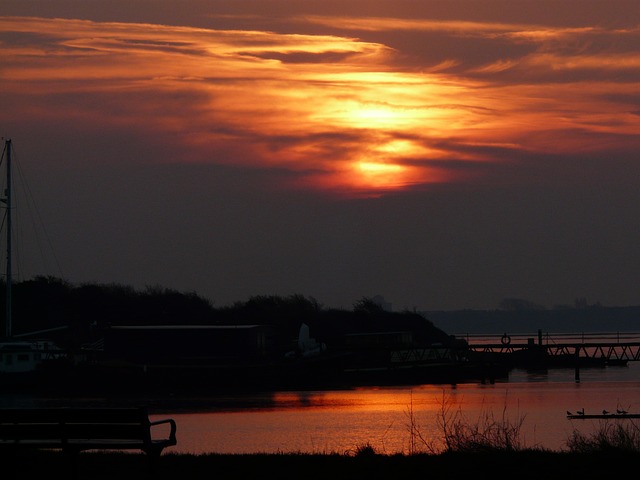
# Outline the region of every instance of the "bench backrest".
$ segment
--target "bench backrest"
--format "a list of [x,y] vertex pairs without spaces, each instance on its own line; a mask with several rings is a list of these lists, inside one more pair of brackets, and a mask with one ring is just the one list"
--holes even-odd
[[149,417],[145,408],[63,408],[52,408],[0,409],[0,439],[5,440],[36,439],[59,439],[63,442],[75,439],[129,439],[150,442],[151,438]]

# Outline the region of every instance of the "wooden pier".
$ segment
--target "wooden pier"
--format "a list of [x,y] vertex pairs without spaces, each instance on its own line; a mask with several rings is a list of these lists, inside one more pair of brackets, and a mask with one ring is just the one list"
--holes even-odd
[[578,361],[596,364],[600,362],[607,365],[623,365],[630,361],[640,361],[640,334],[636,333],[623,334],[613,333],[594,334],[590,335],[576,333],[572,334],[549,334],[543,335],[541,331],[538,331],[537,337],[516,335],[512,337],[506,333],[501,336],[496,336],[497,341],[491,342],[491,336],[483,336],[484,341],[475,341],[470,338],[468,339],[469,349],[476,352],[504,354],[524,353],[528,351],[534,351],[541,352],[550,359],[574,359]]

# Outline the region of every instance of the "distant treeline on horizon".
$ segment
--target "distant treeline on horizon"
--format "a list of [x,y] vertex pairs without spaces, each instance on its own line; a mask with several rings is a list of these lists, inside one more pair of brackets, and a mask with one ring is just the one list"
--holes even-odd
[[[66,326],[83,340],[91,340],[91,330],[109,325],[225,324],[223,325],[265,323],[278,325],[294,338],[302,322],[319,327],[330,325],[332,329],[341,328],[356,331],[384,331],[404,328],[414,331],[428,330],[428,335],[434,338],[468,334],[534,333],[540,330],[544,332],[640,332],[640,306],[606,307],[599,304],[588,305],[585,299],[578,299],[573,306],[559,306],[549,309],[524,299],[512,298],[503,300],[497,310],[405,311],[392,313],[381,297],[361,297],[350,310],[323,307],[314,298],[296,294],[286,296],[270,295],[258,295],[228,306],[216,307],[208,300],[193,292],[183,293],[159,286],[148,286],[141,290],[117,283],[103,284],[91,283],[75,285],[66,280],[50,276],[38,276],[34,279],[12,283],[12,323],[15,334],[53,329]],[[4,279],[0,284],[1,301],[5,301],[6,283]],[[0,320],[4,329],[5,308],[1,308]]]
[[[389,312],[369,298],[364,297],[355,303],[352,310],[325,308],[312,298],[297,294],[286,296],[269,295],[252,297],[246,301],[223,307],[214,307],[211,302],[193,292],[185,293],[157,286],[137,290],[130,286],[118,284],[88,284],[76,285],[56,277],[39,276],[27,281],[13,283],[11,288],[12,308],[12,331],[14,336],[42,334],[69,349],[96,342],[103,338],[105,330],[112,326],[205,325],[269,325],[275,328],[283,351],[288,351],[297,340],[302,322],[310,327],[311,335],[318,340],[352,333],[406,331],[412,332],[413,341],[420,345],[435,343],[445,344],[456,340],[417,312]],[[4,330],[6,313],[4,307],[0,313],[0,328]],[[6,281],[0,287],[3,301],[6,293]]]
[[421,313],[438,327],[453,335],[476,334],[531,334],[541,331],[545,333],[591,333],[640,332],[640,306],[604,306],[599,303],[589,305],[585,299],[577,299],[573,306],[559,305],[549,309],[522,299],[505,299],[500,305],[500,309],[490,310],[423,311]]

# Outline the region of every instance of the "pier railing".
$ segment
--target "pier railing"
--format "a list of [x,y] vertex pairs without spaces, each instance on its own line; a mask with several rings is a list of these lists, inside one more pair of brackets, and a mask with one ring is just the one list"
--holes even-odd
[[640,361],[640,333],[630,332],[574,333],[543,333],[539,331],[536,335],[526,334],[473,334],[455,335],[467,340],[470,350],[478,352],[505,353],[510,353],[533,348],[539,349],[544,348],[547,354],[553,356],[562,356],[573,355],[581,358],[606,360],[610,362],[615,361]]

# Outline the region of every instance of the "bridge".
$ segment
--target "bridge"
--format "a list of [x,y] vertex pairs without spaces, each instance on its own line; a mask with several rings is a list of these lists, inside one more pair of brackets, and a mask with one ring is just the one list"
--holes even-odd
[[542,350],[550,357],[573,358],[602,361],[612,364],[633,361],[640,361],[640,333],[622,333],[618,332],[600,333],[567,333],[543,334],[539,330],[536,337],[524,334],[512,335],[505,333],[501,335],[474,334],[465,336],[471,350],[477,352],[504,354],[515,353],[521,351]]

